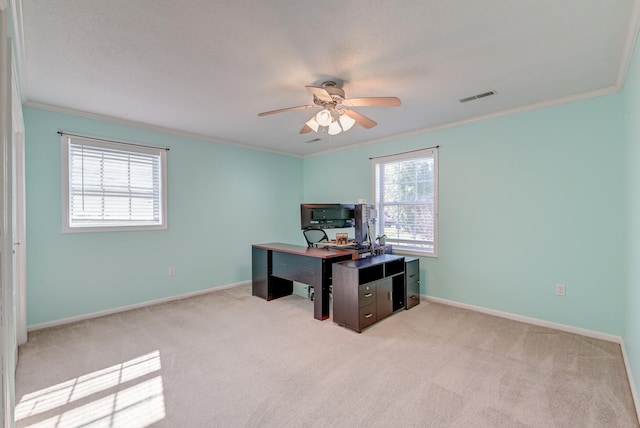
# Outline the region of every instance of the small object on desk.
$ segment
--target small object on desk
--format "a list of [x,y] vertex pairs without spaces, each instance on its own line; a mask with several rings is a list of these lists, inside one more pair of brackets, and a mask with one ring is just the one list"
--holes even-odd
[[319,247],[332,248],[342,248],[346,249],[355,248],[356,243],[352,240],[348,241],[345,243],[339,243],[335,240],[330,240],[332,241],[326,241],[318,242],[315,244]]
[[346,245],[348,242],[348,234],[346,233],[336,233],[336,244],[339,245]]

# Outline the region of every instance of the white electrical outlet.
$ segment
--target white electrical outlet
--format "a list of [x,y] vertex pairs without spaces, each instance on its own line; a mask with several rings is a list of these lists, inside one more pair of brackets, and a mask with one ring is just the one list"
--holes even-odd
[[566,288],[564,284],[557,284],[556,287],[556,295],[561,296],[565,296],[566,294]]
[[175,274],[175,267],[172,266],[171,268],[170,266],[168,272],[169,276],[174,276]]

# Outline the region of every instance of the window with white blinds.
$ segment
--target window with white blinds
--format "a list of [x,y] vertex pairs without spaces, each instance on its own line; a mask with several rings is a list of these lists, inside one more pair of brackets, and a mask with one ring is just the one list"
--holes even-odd
[[63,151],[63,232],[88,231],[166,229],[166,149],[116,142],[112,142],[77,136],[61,134]]
[[376,227],[378,236],[386,234],[386,242],[393,245],[393,250],[411,254],[437,256],[438,206],[437,187],[437,148],[430,148],[411,152],[383,157],[373,159],[374,177],[374,200],[377,216]]

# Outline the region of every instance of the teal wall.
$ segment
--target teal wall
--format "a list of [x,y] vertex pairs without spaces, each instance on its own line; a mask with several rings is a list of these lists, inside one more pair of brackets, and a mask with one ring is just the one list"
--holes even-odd
[[[625,297],[626,301],[624,339],[632,375],[636,384],[636,391],[640,394],[640,47],[637,39],[634,56],[623,93],[624,97],[625,139],[628,144],[627,169],[629,173],[627,198],[628,202],[628,240],[627,265],[628,269],[627,288]],[[640,403],[636,403],[636,407],[640,409]]]
[[[624,221],[625,187],[624,152],[620,95],[613,95],[475,123],[304,159],[304,201],[355,202],[359,197],[372,201],[371,157],[439,145],[439,258],[421,258],[421,285],[423,294],[582,328],[618,335],[623,332],[625,230]],[[555,296],[556,283],[566,284],[567,297]],[[349,173],[330,175],[325,171],[342,169]]]
[[[302,159],[294,158],[95,120],[31,108],[24,108],[26,146],[27,280],[28,326],[101,311],[249,280],[251,276],[251,243],[279,241],[303,243],[299,228],[299,207],[302,197]],[[168,147],[168,229],[164,231],[108,232],[63,234],[61,214],[61,145],[58,130]],[[176,276],[168,276],[169,266],[175,266]]]

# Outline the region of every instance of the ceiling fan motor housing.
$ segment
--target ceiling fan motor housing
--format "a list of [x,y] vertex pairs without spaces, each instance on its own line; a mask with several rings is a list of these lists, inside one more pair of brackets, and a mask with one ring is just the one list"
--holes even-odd
[[333,97],[339,97],[340,99],[344,99],[345,95],[345,93],[343,89],[337,87],[335,82],[331,81],[327,81],[322,84],[322,87]]
[[344,90],[337,87],[335,82],[331,81],[327,81],[322,84],[322,88],[330,95],[333,100],[332,102],[318,98],[314,93],[314,104],[330,109],[334,108],[344,100],[345,94]]

